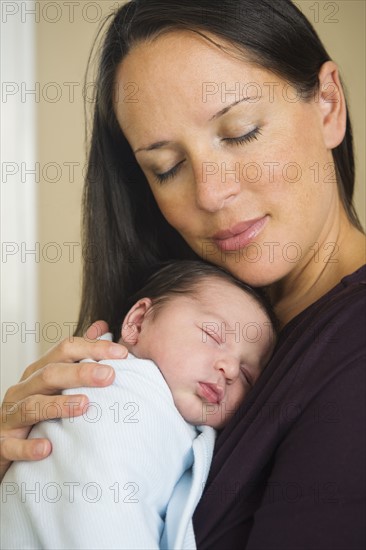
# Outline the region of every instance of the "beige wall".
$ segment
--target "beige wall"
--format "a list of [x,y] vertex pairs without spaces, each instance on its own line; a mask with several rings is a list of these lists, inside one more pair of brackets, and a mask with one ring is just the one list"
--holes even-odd
[[[86,162],[84,136],[84,112],[83,89],[90,100],[87,105],[92,106],[93,90],[93,78],[87,78],[88,85],[84,89],[84,76],[90,51],[102,20],[121,3],[103,0],[98,2],[77,2],[72,13],[67,3],[58,1],[62,16],[55,24],[46,20],[56,18],[56,11],[49,10],[37,25],[37,76],[46,98],[41,97],[38,112],[38,134],[39,160],[45,171],[39,186],[39,239],[44,252],[39,271],[40,321],[44,329],[41,335],[41,352],[45,351],[60,334],[65,337],[73,333],[73,325],[77,319],[80,299],[81,275],[80,215],[83,178]],[[59,101],[50,101],[58,93]],[[55,88],[49,83],[57,83]],[[51,181],[60,177],[59,181]]]
[[[56,326],[63,328],[63,337],[68,335],[68,327],[64,324],[76,321],[79,304],[81,250],[80,245],[80,202],[82,186],[82,169],[85,163],[83,106],[82,95],[83,77],[89,50],[99,24],[100,15],[109,13],[119,3],[102,0],[98,2],[79,2],[71,22],[69,8],[59,0],[61,19],[53,24],[49,20],[56,19],[57,13],[50,8],[36,25],[37,41],[37,78],[47,100],[41,97],[38,107],[38,133],[37,138],[40,163],[44,170],[44,176],[39,185],[39,240],[45,252],[39,266],[40,304],[40,319],[42,327],[49,327],[41,339],[42,351],[50,347],[50,340],[58,338]],[[358,172],[356,200],[361,218],[365,224],[365,64],[365,2],[348,0],[335,2],[298,1],[297,3],[312,22],[324,41],[332,57],[339,62],[348,89],[357,146]],[[72,86],[64,83],[75,83],[73,100],[69,95]],[[58,101],[50,102],[57,91],[62,94]],[[74,182],[70,176],[70,163],[74,163]],[[58,88],[52,87],[51,82],[57,83]],[[60,176],[60,181],[49,181]],[[99,14],[94,6],[99,4]],[[70,246],[64,243],[77,243]],[[82,8],[89,8],[82,13]]]

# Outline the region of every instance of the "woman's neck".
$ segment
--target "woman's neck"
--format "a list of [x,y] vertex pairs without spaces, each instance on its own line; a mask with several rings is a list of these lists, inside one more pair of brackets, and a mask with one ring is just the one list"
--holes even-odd
[[342,215],[342,220],[336,233],[331,240],[327,241],[326,246],[319,243],[302,265],[292,271],[288,276],[274,284],[268,289],[277,315],[282,326],[286,325],[289,321],[319,299],[340,282],[342,278],[353,272],[366,263],[366,236],[352,225]]

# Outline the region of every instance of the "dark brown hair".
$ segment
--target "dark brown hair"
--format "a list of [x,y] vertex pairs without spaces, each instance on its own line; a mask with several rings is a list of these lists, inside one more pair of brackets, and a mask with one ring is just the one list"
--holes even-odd
[[170,299],[175,296],[184,295],[193,295],[198,294],[203,285],[210,279],[219,279],[237,287],[254,299],[266,314],[270,322],[275,333],[278,333],[278,321],[267,297],[265,293],[262,289],[256,289],[239,280],[222,268],[201,260],[197,261],[193,260],[177,260],[173,262],[164,262],[155,268],[151,275],[147,276],[147,280],[139,290],[127,299],[124,308],[120,313],[120,322],[122,322],[129,309],[139,300],[145,297],[149,297],[152,301],[153,307],[156,311]]

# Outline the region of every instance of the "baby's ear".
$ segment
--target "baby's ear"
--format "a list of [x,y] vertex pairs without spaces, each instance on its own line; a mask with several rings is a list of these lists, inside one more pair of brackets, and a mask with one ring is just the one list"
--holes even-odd
[[125,317],[122,325],[121,334],[122,339],[124,343],[128,344],[133,345],[137,344],[141,330],[142,325],[148,311],[152,307],[152,302],[150,298],[142,298],[134,304]]

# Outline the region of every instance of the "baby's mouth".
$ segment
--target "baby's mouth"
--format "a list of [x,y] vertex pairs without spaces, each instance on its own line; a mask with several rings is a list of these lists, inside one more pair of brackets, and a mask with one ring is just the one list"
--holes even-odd
[[210,403],[215,404],[219,404],[222,400],[224,396],[224,392],[223,388],[213,383],[203,382],[199,382],[199,392],[200,396]]

